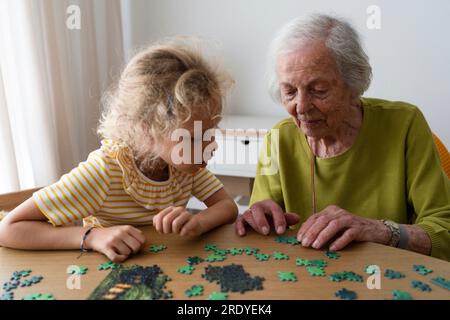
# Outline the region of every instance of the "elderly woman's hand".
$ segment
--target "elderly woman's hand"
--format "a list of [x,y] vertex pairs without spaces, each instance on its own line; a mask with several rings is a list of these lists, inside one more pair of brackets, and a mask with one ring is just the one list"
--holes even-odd
[[330,245],[329,249],[335,251],[341,250],[353,241],[361,241],[374,242],[384,244],[388,243],[391,235],[389,229],[381,221],[357,216],[337,206],[332,205],[313,215],[303,223],[298,232],[298,239],[305,248],[311,246],[314,248],[319,249],[332,240],[334,240]]
[[246,233],[246,225],[248,225],[256,231],[264,235],[269,234],[272,227],[276,230],[277,234],[281,234],[285,232],[287,226],[295,224],[299,222],[299,218],[296,214],[290,213],[285,214],[280,206],[273,200],[268,199],[254,203],[244,214],[238,216],[235,225],[236,231],[239,236],[244,236]]

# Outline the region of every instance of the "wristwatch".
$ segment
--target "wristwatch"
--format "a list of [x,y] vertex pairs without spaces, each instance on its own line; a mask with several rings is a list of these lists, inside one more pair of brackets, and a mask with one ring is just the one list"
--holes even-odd
[[389,220],[382,220],[383,224],[387,226],[390,229],[391,233],[391,237],[388,243],[388,245],[394,247],[398,247],[400,239],[400,226],[396,222]]

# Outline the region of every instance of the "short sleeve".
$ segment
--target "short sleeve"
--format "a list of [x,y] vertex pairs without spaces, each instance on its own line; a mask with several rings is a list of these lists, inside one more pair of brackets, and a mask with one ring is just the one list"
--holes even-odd
[[38,191],[33,194],[34,201],[41,211],[54,226],[58,226],[68,224],[82,219],[95,214],[101,207],[106,198],[109,187],[109,182],[108,165],[100,150],[91,153],[86,161],[81,163],[67,174],[63,175],[59,181]]
[[213,175],[210,171],[205,168],[203,168],[194,174],[194,179],[192,191],[192,195],[201,201],[205,201],[207,199],[216,192],[223,188],[223,185],[218,178]]

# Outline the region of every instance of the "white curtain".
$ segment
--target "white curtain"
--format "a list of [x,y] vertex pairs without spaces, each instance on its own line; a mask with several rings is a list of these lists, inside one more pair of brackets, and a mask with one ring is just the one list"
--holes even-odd
[[[102,92],[118,75],[123,64],[123,47],[121,23],[121,8],[119,0],[81,0],[77,1],[53,0],[0,0],[0,193],[48,185],[56,180],[86,158],[89,152],[99,147],[95,130],[100,112],[100,100]],[[66,21],[71,15],[66,8],[74,4],[80,8],[80,29],[71,30],[66,25]]]

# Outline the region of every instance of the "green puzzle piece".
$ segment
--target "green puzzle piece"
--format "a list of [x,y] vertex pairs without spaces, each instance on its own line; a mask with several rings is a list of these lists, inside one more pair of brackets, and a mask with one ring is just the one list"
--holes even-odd
[[377,272],[380,272],[380,270],[378,266],[374,265],[367,265],[364,270],[365,272],[365,273],[373,275],[374,274]]
[[203,295],[204,291],[204,289],[203,285],[193,285],[191,288],[185,291],[185,295],[188,297],[199,296]]
[[213,244],[209,243],[205,245],[204,248],[205,251],[212,251],[218,248],[217,247],[217,246]]
[[226,293],[217,292],[213,292],[213,293],[209,295],[208,300],[227,300],[228,298],[228,294]]
[[295,263],[296,263],[297,266],[310,266],[310,260],[307,259],[297,258]]
[[42,294],[38,293],[36,294],[28,294],[23,297],[22,300],[55,300],[53,294]]
[[307,270],[311,276],[325,276],[326,274],[323,268],[321,267],[313,266],[309,266],[308,265]]
[[310,260],[310,264],[311,266],[322,267],[326,267],[327,265],[327,261],[326,261],[322,259],[319,259],[315,260]]
[[68,273],[71,274],[85,275],[87,273],[88,269],[87,267],[80,265],[75,265],[70,269],[69,268]]
[[281,252],[275,251],[272,256],[276,260],[289,260],[289,256]]
[[202,262],[204,261],[204,259],[200,257],[196,256],[191,256],[186,259],[188,260],[186,260],[189,265],[197,265]]
[[361,282],[363,281],[363,277],[353,272],[347,272],[346,276],[345,277],[346,280],[356,282]]
[[154,244],[150,246],[149,251],[155,253],[157,253],[165,250],[166,248],[167,250],[167,246],[166,246],[162,244],[158,245]]
[[336,260],[340,258],[340,254],[338,252],[327,250],[326,252],[325,250],[325,254],[329,259],[333,259]]
[[330,275],[330,280],[334,282],[340,282],[344,280],[345,280],[345,275],[341,272],[337,272]]
[[117,269],[120,265],[116,263],[111,261],[108,261],[104,263],[99,265],[98,268],[98,270],[104,270],[113,269]]
[[184,266],[183,266],[177,269],[177,272],[184,274],[186,274],[191,275],[195,269],[196,268],[190,265],[186,265]]
[[293,237],[288,237],[287,242],[287,243],[296,246],[294,245],[299,245],[301,244],[300,241],[299,242],[295,236],[291,236]]
[[227,258],[225,256],[214,254],[212,254],[208,256],[205,260],[205,261],[210,262],[218,262],[223,261]]
[[394,290],[392,291],[393,299],[396,300],[412,300],[412,296],[407,292],[399,290]]
[[268,254],[259,253],[255,254],[256,259],[259,261],[268,261],[270,257],[270,255]]
[[280,271],[279,270],[278,275],[280,281],[285,281],[296,282],[297,280],[297,276],[292,272],[286,272]]
[[229,253],[228,249],[222,249],[216,248],[215,250],[214,248],[214,253],[217,255],[225,255]]
[[276,236],[274,239],[274,241],[278,243],[282,243],[286,244],[287,242],[287,237],[285,236]]
[[227,250],[229,251],[228,252],[232,255],[234,256],[237,255],[241,255],[244,251],[244,249],[240,248],[231,248]]
[[300,243],[295,236],[278,236],[273,239],[278,243],[288,244],[295,245],[299,245]]
[[324,260],[323,259],[311,260],[299,258],[297,258],[296,261],[296,265],[299,266],[310,266],[321,267],[325,267],[327,266],[327,262]]
[[258,248],[249,247],[245,247],[244,250],[247,255],[251,255],[256,254],[260,251],[259,250]]

